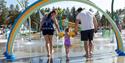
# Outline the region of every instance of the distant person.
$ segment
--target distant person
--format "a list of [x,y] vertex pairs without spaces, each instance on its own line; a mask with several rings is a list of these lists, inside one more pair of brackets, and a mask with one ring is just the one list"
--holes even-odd
[[67,28],[65,29],[64,42],[66,53],[67,62],[69,59],[69,49],[71,45],[70,41],[70,37],[68,33],[69,32],[69,28]]
[[46,42],[46,46],[48,55],[48,57],[52,56],[52,51],[53,47],[52,40],[54,34],[54,30],[55,30],[53,25],[54,23],[56,27],[58,32],[60,32],[59,27],[57,23],[56,16],[56,11],[54,10],[52,11],[47,15],[44,16],[41,22],[41,28],[40,28],[44,37]]
[[7,40],[9,38],[9,34],[10,34],[12,28],[12,24],[11,23],[8,27],[7,31],[6,29]]
[[98,31],[97,30],[97,25],[98,27],[97,21],[95,17],[91,12],[92,11],[88,11],[81,9],[83,8],[78,8],[77,13],[78,11],[78,14],[76,18],[76,22],[75,26],[76,24],[75,31],[76,35],[78,31],[78,25],[80,21],[81,23],[81,33],[80,31],[81,35],[81,41],[84,41],[84,46],[86,55],[85,53],[85,55],[87,58],[92,56],[92,52],[93,50],[91,49],[95,48],[93,46],[92,39],[93,41],[94,32]]

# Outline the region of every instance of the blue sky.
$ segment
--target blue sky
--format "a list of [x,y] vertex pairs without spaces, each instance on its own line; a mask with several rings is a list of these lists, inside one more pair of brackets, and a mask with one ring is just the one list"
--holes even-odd
[[[4,0],[7,2],[7,7],[9,7],[9,5],[14,4],[14,5],[18,4],[17,1],[17,0]],[[36,1],[38,0],[29,0],[30,4],[31,4]],[[20,0],[18,0],[18,1],[22,1]]]
[[[93,7],[90,6],[83,3],[75,2],[70,2],[72,1],[68,2],[67,1],[65,2],[66,1],[63,2],[53,3],[46,6],[44,7],[48,7],[52,8],[54,6],[55,7],[68,8],[66,7],[72,8],[70,7],[75,6],[77,8],[78,7],[82,7],[80,6],[87,8],[87,9],[92,8],[93,10]],[[113,0],[90,0],[93,2],[102,9],[105,10],[109,10],[110,12],[111,6],[111,1]],[[115,0],[114,6],[114,10],[122,8],[122,9],[125,8],[125,0]],[[9,6],[11,4],[18,4],[16,0],[6,0],[7,2],[7,6]],[[30,5],[31,4],[36,1],[38,0],[29,0]],[[20,1],[22,0],[18,0]],[[66,4],[66,5],[65,6],[65,4]],[[96,9],[94,9],[94,10],[95,10]]]

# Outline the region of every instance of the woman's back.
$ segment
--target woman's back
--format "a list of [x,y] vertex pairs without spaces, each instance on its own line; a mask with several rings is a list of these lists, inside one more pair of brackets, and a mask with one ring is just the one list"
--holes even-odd
[[52,19],[45,16],[42,21],[41,26],[42,30],[53,30],[54,29],[53,24],[53,20]]

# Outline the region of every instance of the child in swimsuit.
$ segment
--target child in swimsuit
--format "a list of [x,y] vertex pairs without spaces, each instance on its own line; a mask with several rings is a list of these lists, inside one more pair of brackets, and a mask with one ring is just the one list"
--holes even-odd
[[64,42],[66,53],[66,57],[68,61],[69,55],[69,49],[71,45],[70,41],[70,37],[68,33],[69,32],[69,28],[67,28],[65,29]]

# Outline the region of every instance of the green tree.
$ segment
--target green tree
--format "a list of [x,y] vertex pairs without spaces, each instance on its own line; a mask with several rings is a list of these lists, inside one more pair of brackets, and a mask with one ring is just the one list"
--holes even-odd
[[6,18],[8,14],[8,8],[6,6],[6,1],[4,0],[0,0],[0,25],[5,24]]
[[70,11],[68,7],[65,11],[65,14],[68,19],[70,18]]
[[15,10],[18,11],[20,10],[19,5],[16,5],[16,6]]
[[71,12],[71,18],[72,20],[71,21],[75,22],[76,16],[76,14],[75,7],[72,7]]
[[[102,26],[109,26],[110,23],[109,22],[107,18],[103,15],[102,14],[101,20],[102,21],[100,21]],[[108,13],[110,17],[111,15],[112,14],[108,11],[106,11],[107,15]]]
[[19,8],[19,6],[18,5],[14,6],[15,5],[11,4],[9,10],[9,18],[10,16],[9,24],[13,24],[15,20],[19,14],[20,13]]
[[39,31],[40,20],[39,16],[40,17],[38,12],[36,13],[34,12],[31,16],[31,28],[37,31]]
[[12,3],[10,6],[10,10],[13,11],[14,9],[14,5]]
[[98,10],[95,14],[95,16],[97,20],[97,21],[99,24],[100,27],[101,25],[100,19],[101,21],[101,17]]

